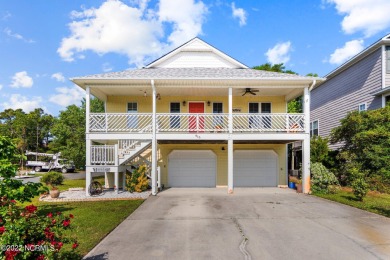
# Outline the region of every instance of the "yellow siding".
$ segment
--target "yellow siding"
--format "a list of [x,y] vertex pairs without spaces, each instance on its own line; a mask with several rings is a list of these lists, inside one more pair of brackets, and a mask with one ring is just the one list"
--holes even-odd
[[[222,102],[224,113],[228,113],[228,96],[214,96],[216,97],[204,96],[205,97],[197,96],[177,97],[171,96],[161,97],[161,100],[157,100],[157,113],[170,113],[170,102],[181,102],[181,113],[188,113],[188,102],[195,101],[205,102],[205,113],[212,113],[212,105],[207,106],[206,101],[215,102]],[[138,102],[138,113],[152,113],[152,99],[150,96],[146,97],[138,96],[108,96],[106,107],[108,113],[127,113],[127,102]],[[233,108],[240,108],[242,113],[248,113],[248,102],[268,102],[272,103],[272,113],[286,113],[286,104],[284,96],[248,96],[233,96]],[[186,106],[182,105],[183,100],[187,102]]]
[[[158,164],[161,168],[162,180],[163,185],[167,185],[168,181],[168,156],[172,150],[212,150],[216,154],[217,158],[217,186],[227,186],[227,162],[227,144],[162,144],[158,146]],[[235,144],[234,147],[235,150],[246,149],[244,150],[269,149],[274,150],[278,155],[279,172],[278,181],[278,185],[286,185],[286,144]],[[222,150],[222,147],[225,147],[225,150]]]

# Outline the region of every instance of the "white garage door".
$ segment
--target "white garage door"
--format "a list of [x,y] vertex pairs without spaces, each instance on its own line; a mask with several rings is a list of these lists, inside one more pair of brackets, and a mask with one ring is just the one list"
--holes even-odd
[[233,181],[235,187],[273,187],[277,186],[277,155],[274,151],[268,150],[238,150],[234,152],[234,166]]
[[216,187],[216,155],[210,150],[175,150],[170,153],[169,157],[168,166],[168,186],[173,187]]

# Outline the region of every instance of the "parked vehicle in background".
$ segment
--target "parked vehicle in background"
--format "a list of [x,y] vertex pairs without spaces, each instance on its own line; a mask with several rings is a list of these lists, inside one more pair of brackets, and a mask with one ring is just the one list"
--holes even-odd
[[[28,151],[26,151],[26,155],[34,155],[35,157],[35,161],[27,161],[26,166],[28,167],[32,167],[36,172],[47,171],[55,170],[60,171],[63,173],[73,172],[75,171],[75,167],[74,162],[63,158],[60,158],[61,154],[60,152],[55,154],[44,153],[40,153]],[[43,160],[37,160],[39,156]],[[45,161],[44,158],[49,158]]]

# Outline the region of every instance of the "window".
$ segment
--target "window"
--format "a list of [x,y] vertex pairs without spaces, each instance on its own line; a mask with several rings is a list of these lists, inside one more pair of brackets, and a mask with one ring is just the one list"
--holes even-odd
[[[223,123],[223,116],[214,116],[213,119],[214,127],[218,129],[222,129],[224,124]],[[213,103],[213,113],[215,114],[219,114],[223,113],[223,103]]]
[[311,137],[316,136],[320,135],[319,134],[319,125],[318,120],[311,122],[310,125],[310,135]]
[[[170,127],[173,128],[180,128],[180,116],[170,116]],[[170,104],[170,113],[180,113],[180,102],[173,102],[171,103]]]
[[[127,124],[128,128],[132,129],[133,128],[137,128],[138,124],[138,119],[137,115],[129,115],[128,117]],[[127,105],[127,112],[131,114],[136,114],[138,110],[138,104],[135,102],[129,102]]]
[[359,104],[358,108],[359,112],[364,111],[366,111],[367,110],[366,103],[361,103],[363,104]]
[[137,108],[137,103],[135,102],[129,102],[127,108],[127,112],[130,113],[136,113],[138,109]]
[[390,104],[390,95],[386,96],[385,97],[385,106],[389,106]]
[[[262,116],[261,122],[262,120],[262,126],[265,128],[271,128],[271,124],[272,124],[271,120],[271,116]],[[271,113],[271,103],[261,103],[261,113]]]
[[261,113],[271,113],[271,103],[261,103]]
[[213,103],[213,113],[223,113],[223,103]]
[[390,74],[390,46],[386,46],[386,73]]
[[249,113],[259,113],[259,103],[249,103]]
[[[249,128],[259,128],[260,125],[259,116],[255,115],[249,117]],[[249,113],[254,113],[252,114],[259,113],[259,103],[249,103]]]

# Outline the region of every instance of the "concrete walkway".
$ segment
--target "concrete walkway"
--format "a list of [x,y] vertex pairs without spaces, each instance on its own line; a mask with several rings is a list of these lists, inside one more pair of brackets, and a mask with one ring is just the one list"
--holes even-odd
[[233,195],[226,194],[226,189],[170,189],[151,197],[123,222],[87,255],[85,259],[327,259],[390,259],[390,219],[347,206],[311,196],[296,193],[290,190],[273,188],[265,189],[236,189]]

